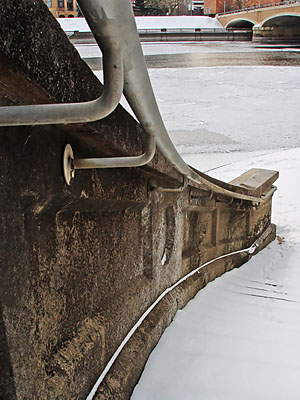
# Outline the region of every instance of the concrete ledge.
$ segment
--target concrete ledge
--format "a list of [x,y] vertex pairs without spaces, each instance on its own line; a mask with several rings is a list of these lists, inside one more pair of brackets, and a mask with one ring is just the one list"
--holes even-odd
[[267,195],[268,192],[272,186],[273,183],[278,179],[279,175],[278,171],[267,170],[265,169],[252,168],[252,169],[246,172],[240,176],[236,178],[230,182],[231,184],[245,188],[250,189],[253,196],[260,197],[263,195]]

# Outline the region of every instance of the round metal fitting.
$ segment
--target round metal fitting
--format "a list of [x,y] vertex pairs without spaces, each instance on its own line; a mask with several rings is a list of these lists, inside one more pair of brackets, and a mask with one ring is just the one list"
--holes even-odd
[[69,185],[71,184],[71,180],[74,178],[75,174],[75,169],[74,171],[73,164],[74,156],[72,148],[70,144],[67,144],[65,147],[64,151],[63,160],[63,171],[65,180],[68,186]]

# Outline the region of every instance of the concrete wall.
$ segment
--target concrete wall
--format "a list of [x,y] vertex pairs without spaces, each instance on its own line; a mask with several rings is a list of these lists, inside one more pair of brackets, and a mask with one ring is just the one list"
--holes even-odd
[[[180,193],[161,193],[151,189],[154,184],[166,187],[182,185],[182,178],[158,152],[147,168],[77,171],[76,178],[70,187],[65,184],[62,172],[62,155],[66,142],[71,144],[77,157],[95,157],[141,153],[145,139],[143,129],[120,106],[112,115],[98,122],[88,124],[0,128],[0,227],[1,231],[0,330],[0,399],[84,399],[114,351],[138,318],[166,287],[200,264],[217,256],[250,245],[271,223],[271,196],[257,209],[249,202],[223,198],[203,188],[196,189],[189,186]],[[100,83],[69,42],[42,0],[3,0],[0,5],[0,105],[82,101],[97,97],[102,91]],[[173,291],[155,308],[123,351],[98,392],[97,399],[128,399],[147,357],[178,308],[183,307],[196,292],[217,276],[246,261],[249,256],[243,253],[214,263]],[[269,181],[257,189],[268,193],[277,173]],[[272,228],[266,242],[272,239],[275,233]]]
[[[176,42],[199,41],[251,41],[252,37],[252,31],[247,31],[235,32],[216,30],[217,31],[211,30],[205,31],[198,30],[186,32],[179,32],[181,31],[173,32],[164,31],[154,32],[140,33],[139,36],[141,42]],[[75,32],[70,38],[73,44],[78,44],[83,43],[88,44],[95,43],[95,39],[93,38],[91,33],[81,33]],[[90,58],[90,66],[96,63],[97,58]],[[100,68],[102,70],[102,63]]]

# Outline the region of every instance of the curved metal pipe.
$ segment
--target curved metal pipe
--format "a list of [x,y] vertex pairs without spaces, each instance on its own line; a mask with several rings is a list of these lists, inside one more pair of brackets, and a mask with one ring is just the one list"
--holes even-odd
[[186,164],[175,148],[168,134],[159,111],[147,70],[134,18],[131,2],[127,0],[77,0],[103,54],[104,72],[104,92],[98,99],[90,102],[82,103],[1,107],[0,112],[0,126],[70,123],[74,123],[94,121],[103,118],[111,112],[119,102],[124,84],[124,94],[137,118],[150,137],[154,136],[159,149],[172,165],[195,187],[203,187],[223,195],[259,203],[265,200],[239,192],[238,186],[236,191],[232,190],[234,187],[223,182],[217,182],[204,174],[198,173]]
[[[238,198],[258,203],[262,202],[263,200],[250,195],[236,192],[231,190],[233,185],[229,185],[223,182],[221,187],[207,176],[198,173],[188,166],[179,154],[173,144],[164,125],[154,94],[146,66],[130,2],[126,0],[122,13],[122,35],[124,46],[123,54],[124,70],[124,94],[128,102],[145,131],[150,135],[155,135],[157,146],[173,167],[189,180],[190,184],[197,187],[204,187],[215,192],[234,198]],[[103,3],[103,7],[108,7],[114,2],[111,0],[107,6],[104,0],[98,0]],[[92,0],[80,0],[83,2]]]
[[155,143],[155,138],[152,136],[150,136],[144,153],[140,155],[136,156],[115,157],[105,158],[76,159],[73,160],[73,166],[74,170],[80,169],[105,168],[135,167],[143,166],[150,162],[154,156],[156,148]]
[[31,105],[12,106],[0,107],[0,126],[44,125],[49,124],[66,124],[92,122],[103,118],[110,114],[117,106],[120,100],[123,90],[124,79],[122,53],[121,40],[114,35],[107,35],[107,23],[98,2],[94,1],[99,5],[89,10],[84,10],[87,14],[88,22],[100,47],[103,54],[104,84],[103,92],[100,97],[94,100],[86,102],[53,104]]
[[185,191],[188,185],[187,179],[184,175],[183,180],[183,184],[179,187],[172,188],[168,187],[164,187],[158,186],[154,183],[152,184],[151,182],[150,189],[151,191],[162,192],[179,193]]

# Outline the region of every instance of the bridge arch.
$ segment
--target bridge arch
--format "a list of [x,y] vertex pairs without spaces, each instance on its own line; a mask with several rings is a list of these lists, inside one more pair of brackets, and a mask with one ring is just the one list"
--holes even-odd
[[255,24],[255,22],[249,19],[242,18],[238,18],[229,22],[225,27],[226,29],[229,28],[239,28],[252,29]]
[[263,22],[262,20],[261,26],[289,26],[291,27],[300,25],[300,14],[292,13],[286,14],[288,13],[283,13],[270,17],[266,18]]
[[261,29],[264,34],[263,36],[268,39],[272,38],[272,41],[279,41],[300,42],[300,15],[295,13],[290,13],[288,14],[284,13],[265,19],[261,24]]
[[299,25],[300,17],[300,2],[294,2],[294,0],[288,0],[276,5],[271,5],[259,8],[255,7],[222,14],[218,14],[217,18],[225,28],[248,29],[252,26],[253,35],[251,40],[258,42],[265,42],[300,43],[300,29]]

